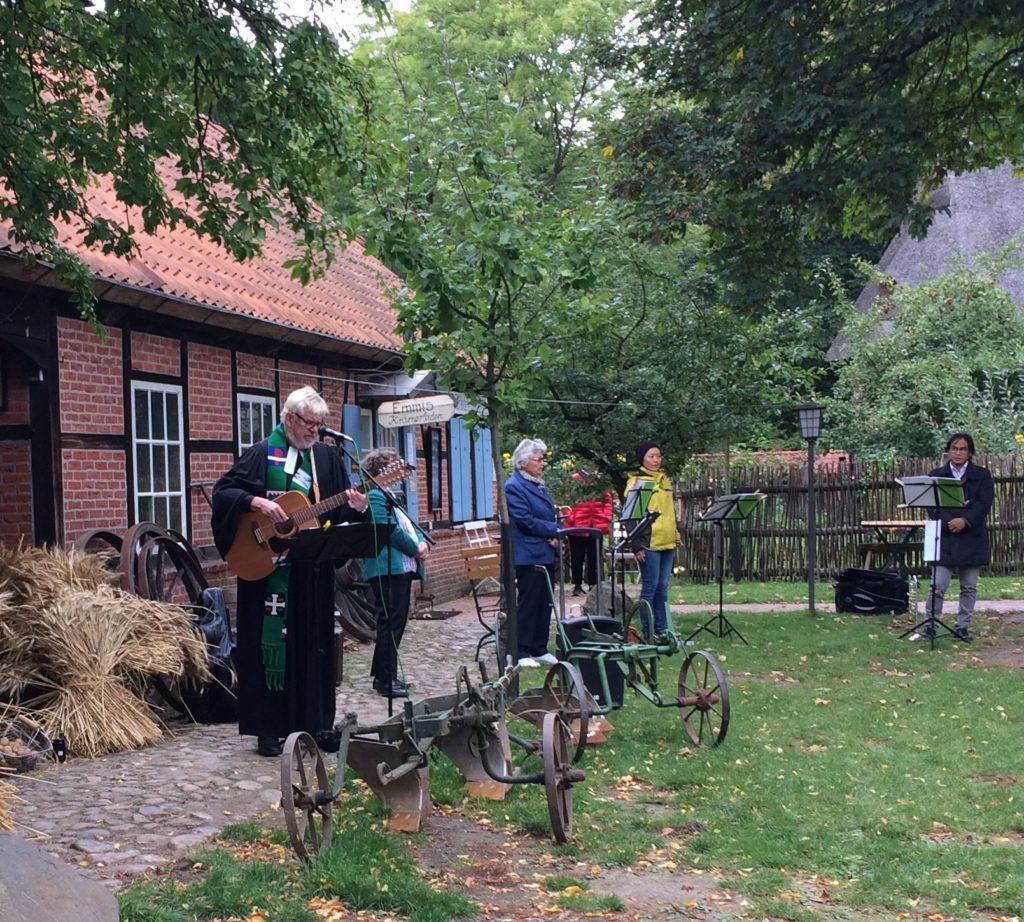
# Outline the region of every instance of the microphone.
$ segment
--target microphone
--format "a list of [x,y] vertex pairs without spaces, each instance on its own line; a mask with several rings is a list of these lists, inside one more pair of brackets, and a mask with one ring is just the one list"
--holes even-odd
[[321,425],[318,430],[320,437],[329,436],[337,442],[343,440],[355,444],[355,440],[351,437],[343,433],[332,430],[325,425]]

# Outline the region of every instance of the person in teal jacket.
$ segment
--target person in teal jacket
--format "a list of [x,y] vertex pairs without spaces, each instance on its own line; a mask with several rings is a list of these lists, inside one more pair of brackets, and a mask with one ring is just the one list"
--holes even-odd
[[[398,652],[409,615],[412,579],[422,579],[422,562],[428,549],[419,529],[386,488],[373,487],[367,494],[370,519],[374,524],[389,524],[395,526],[386,545],[382,546],[377,556],[363,560],[363,577],[371,586],[377,609],[377,624],[376,639],[371,668],[373,687],[379,694],[389,698],[408,697],[407,687],[398,677]],[[392,449],[377,449],[370,452],[363,461],[364,470],[376,478],[404,463]]]

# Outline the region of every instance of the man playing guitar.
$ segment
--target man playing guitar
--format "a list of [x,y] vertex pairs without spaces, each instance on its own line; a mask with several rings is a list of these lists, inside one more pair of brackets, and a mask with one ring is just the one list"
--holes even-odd
[[[257,750],[264,756],[280,755],[283,737],[298,729],[323,736],[333,728],[335,713],[334,565],[330,562],[307,561],[292,563],[274,556],[267,567],[258,569],[260,576],[238,573],[236,670],[238,679],[239,734],[257,736]],[[274,502],[275,498],[298,493],[335,510],[328,516],[334,522],[366,519],[367,498],[352,487],[334,449],[317,441],[318,430],[330,412],[325,401],[312,387],[304,387],[289,394],[282,409],[282,420],[268,438],[248,448],[214,487],[212,523],[215,545],[228,562],[260,532],[302,517]],[[264,523],[263,529],[252,527],[254,518]]]

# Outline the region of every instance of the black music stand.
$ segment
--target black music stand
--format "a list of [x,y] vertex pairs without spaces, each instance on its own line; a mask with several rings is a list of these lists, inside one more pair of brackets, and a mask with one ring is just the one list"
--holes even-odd
[[321,562],[357,558],[375,557],[387,543],[396,526],[360,522],[337,525],[326,528],[301,530],[287,541],[288,551],[286,562]]
[[[713,616],[686,638],[687,643],[704,630],[721,638],[734,633],[744,644],[748,644],[743,636],[724,615],[724,527],[726,521],[740,521],[746,519],[764,498],[764,494],[758,492],[723,495],[714,500],[705,512],[698,516],[698,520],[711,522],[718,526],[717,580],[719,587],[719,609],[717,615]],[[712,630],[711,624],[716,624],[716,630]]]
[[927,524],[924,545],[925,561],[930,560],[932,565],[932,575],[926,607],[926,617],[900,635],[899,639],[916,634],[924,627],[924,636],[930,640],[930,648],[934,649],[938,626],[943,628],[950,636],[956,637],[956,632],[945,623],[935,611],[935,585],[937,568],[940,554],[941,518],[932,518],[932,513],[939,508],[961,508],[965,505],[963,487],[958,478],[925,476],[914,476],[896,480],[903,491],[904,500],[900,508],[925,508],[929,510],[929,519],[935,523],[930,541]]

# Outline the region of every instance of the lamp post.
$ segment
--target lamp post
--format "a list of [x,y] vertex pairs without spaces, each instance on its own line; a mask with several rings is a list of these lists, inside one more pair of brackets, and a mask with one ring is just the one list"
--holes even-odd
[[813,617],[815,613],[815,600],[814,591],[816,564],[816,524],[814,450],[816,441],[820,434],[824,406],[815,402],[797,406],[801,435],[808,442],[807,505],[807,526],[808,530],[807,549],[807,569],[809,610]]

